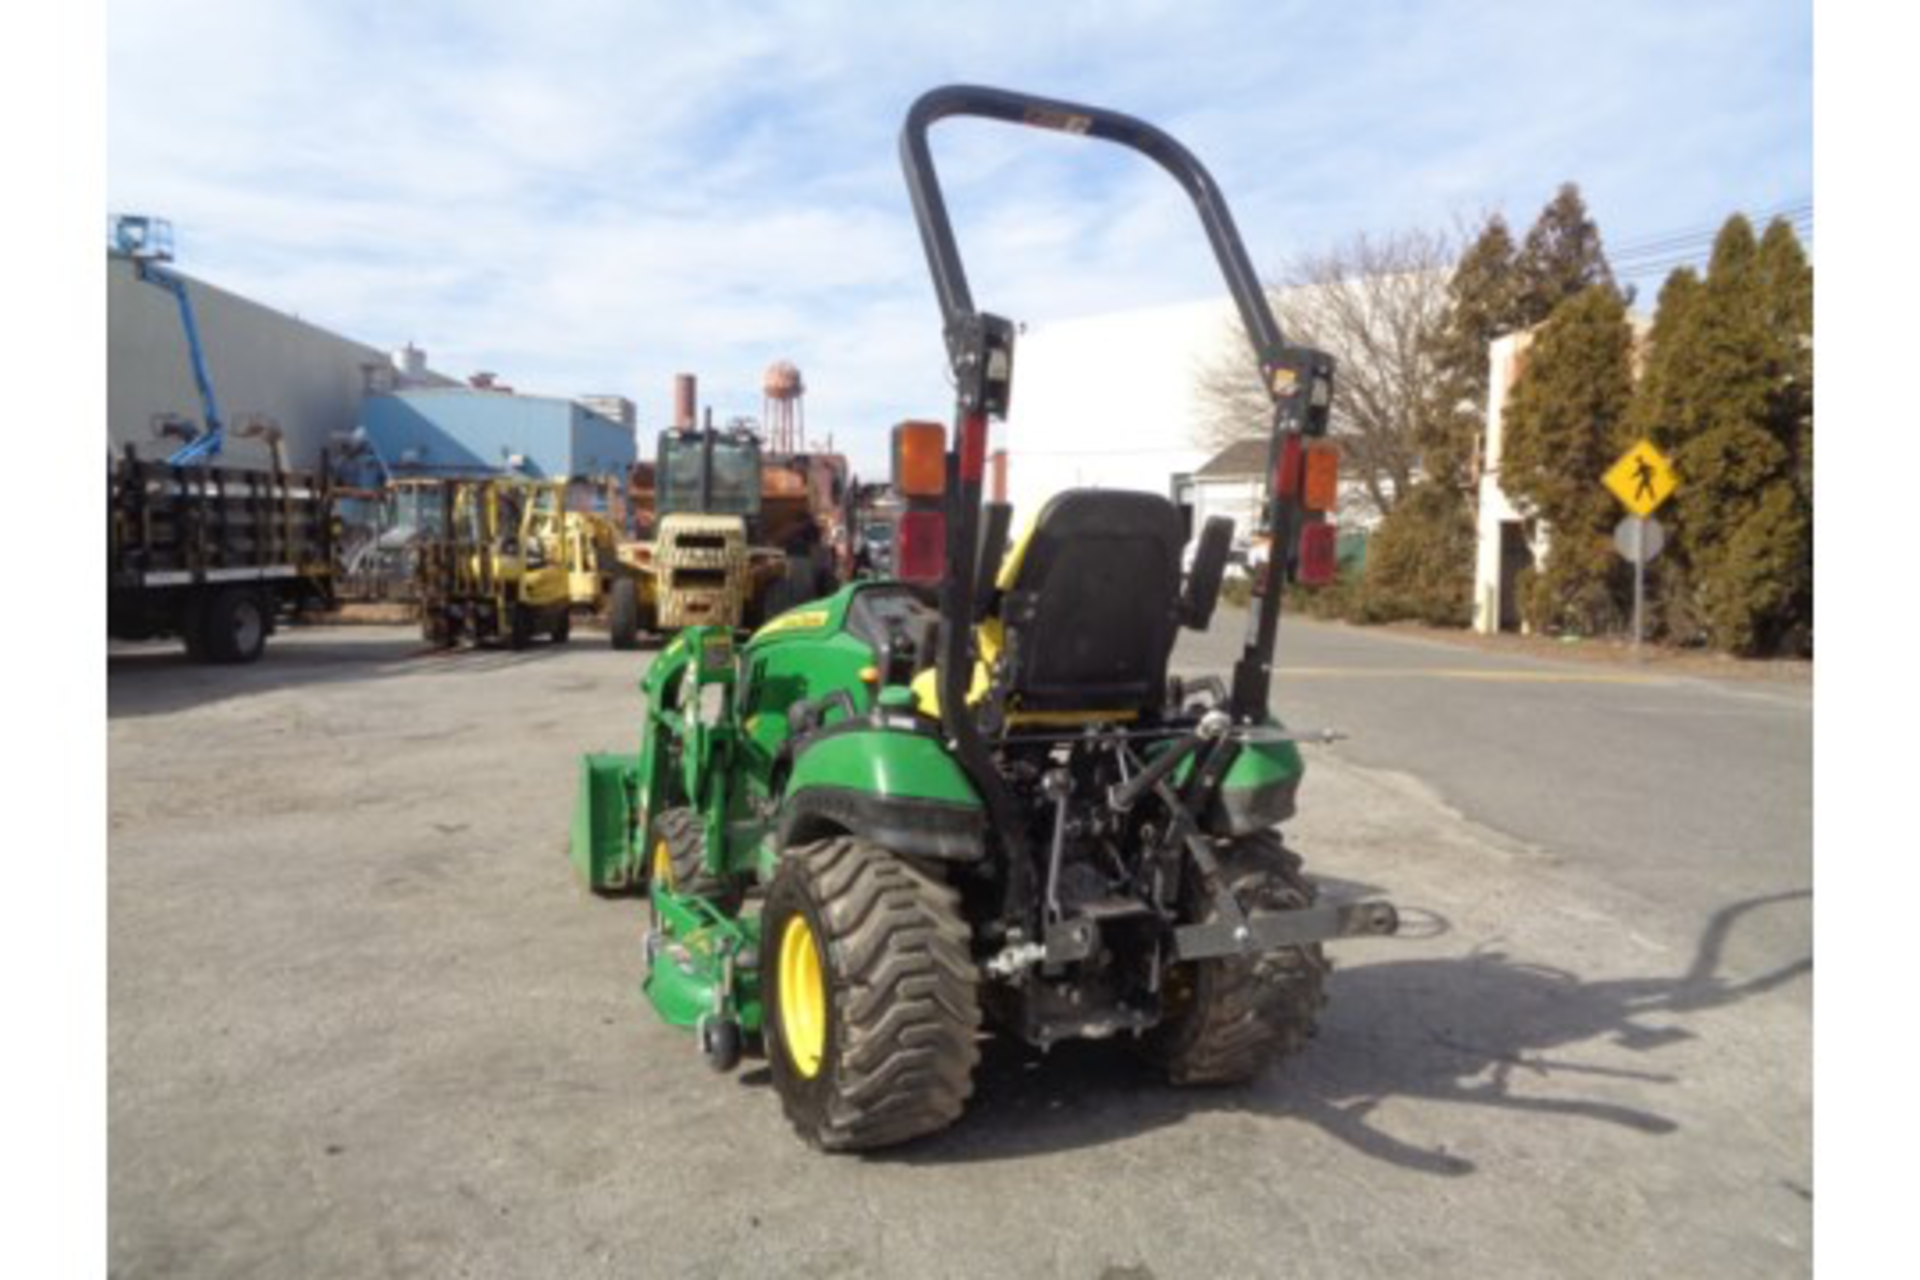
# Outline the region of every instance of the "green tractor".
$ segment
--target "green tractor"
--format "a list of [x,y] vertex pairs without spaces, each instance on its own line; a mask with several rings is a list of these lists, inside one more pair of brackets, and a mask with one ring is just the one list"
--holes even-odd
[[690,1029],[713,1066],[727,1070],[757,1040],[788,1118],[806,1141],[829,1150],[876,1149],[943,1129],[962,1114],[985,1030],[1045,1049],[1066,1039],[1123,1037],[1179,1084],[1238,1082],[1306,1042],[1324,999],[1324,942],[1394,933],[1398,916],[1384,901],[1325,905],[1274,828],[1291,814],[1303,768],[1295,734],[1271,716],[1268,691],[1282,592],[1262,592],[1231,680],[1173,678],[1168,663],[1178,628],[1208,626],[1231,544],[1231,522],[1210,520],[1183,575],[1186,520],[1159,494],[1082,490],[1057,495],[1009,550],[1009,508],[981,502],[988,421],[1007,412],[1014,326],[973,307],[926,144],[929,125],[957,114],[1050,128],[1122,144],[1155,159],[1192,196],[1247,329],[1275,412],[1266,518],[1284,546],[1305,524],[1282,461],[1326,427],[1333,364],[1323,354],[1283,344],[1224,204],[1201,165],[1168,134],[1118,113],[982,88],[949,86],[920,98],[905,121],[902,158],[942,309],[959,406],[951,446],[939,424],[908,424],[895,432],[895,475],[903,495],[895,580],[863,580],[777,616],[748,638],[720,626],[683,630],[644,673],[645,718],[639,754],[587,756],[575,817],[571,857],[595,891],[646,890],[650,906],[644,993],[667,1022]]

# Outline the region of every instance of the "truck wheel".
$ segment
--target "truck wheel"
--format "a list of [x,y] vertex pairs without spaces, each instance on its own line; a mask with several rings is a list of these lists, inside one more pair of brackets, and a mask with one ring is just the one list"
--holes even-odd
[[691,808],[679,807],[663,811],[653,825],[654,845],[648,864],[649,883],[657,883],[677,894],[701,897],[714,903],[724,914],[733,915],[738,911],[744,896],[743,887],[734,878],[717,876],[706,868],[704,856],[704,826],[697,812]]
[[957,891],[881,847],[853,837],[835,837],[788,851],[778,866],[763,916],[761,950],[767,1051],[771,1074],[788,1119],[807,1142],[827,1150],[860,1150],[889,1146],[945,1128],[958,1119],[971,1092],[980,1020],[976,970]]
[[531,643],[534,627],[533,611],[523,605],[516,603],[509,606],[507,633],[508,647],[513,650],[524,650]]
[[631,578],[621,577],[614,580],[610,593],[609,616],[609,630],[611,645],[615,650],[631,650],[637,647],[640,627],[640,609],[637,585]]
[[549,629],[549,638],[553,644],[566,644],[570,637],[571,614],[567,608],[562,608]]
[[[1174,1084],[1231,1084],[1250,1080],[1262,1067],[1302,1048],[1314,1031],[1315,1017],[1325,1002],[1324,983],[1329,967],[1318,944],[1178,964],[1168,970],[1163,991],[1164,1020],[1139,1043],[1143,1054],[1163,1068]],[[1220,852],[1221,871],[1246,913],[1256,915],[1312,906],[1315,895],[1298,856],[1284,848],[1276,832],[1263,832],[1240,839]],[[1211,902],[1198,884],[1189,886],[1191,917],[1203,921],[1213,917]]]
[[206,642],[206,612],[207,598],[203,593],[195,592],[190,595],[182,606],[178,623],[180,636],[189,660],[198,663],[210,662]]
[[264,649],[270,621],[264,598],[259,593],[243,588],[227,588],[215,594],[206,605],[201,625],[203,650],[208,661],[225,664],[242,664],[254,662]]

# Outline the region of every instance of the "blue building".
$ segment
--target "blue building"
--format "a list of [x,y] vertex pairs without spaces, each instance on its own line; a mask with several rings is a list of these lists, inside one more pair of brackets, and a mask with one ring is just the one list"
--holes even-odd
[[461,387],[408,390],[367,396],[361,413],[366,434],[388,473],[395,477],[484,475],[512,470],[543,479],[623,477],[637,458],[634,433],[618,423],[570,400]]

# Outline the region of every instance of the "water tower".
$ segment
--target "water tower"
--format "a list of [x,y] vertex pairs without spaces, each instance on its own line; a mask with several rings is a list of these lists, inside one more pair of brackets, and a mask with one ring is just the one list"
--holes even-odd
[[804,382],[798,368],[789,361],[780,360],[769,366],[763,378],[763,421],[766,426],[770,454],[788,455],[805,451]]

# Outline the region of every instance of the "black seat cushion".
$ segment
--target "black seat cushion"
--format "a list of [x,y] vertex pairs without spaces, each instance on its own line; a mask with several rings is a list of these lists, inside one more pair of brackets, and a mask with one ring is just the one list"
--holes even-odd
[[1000,610],[1014,667],[1011,705],[1019,710],[1114,712],[1157,708],[1163,699],[1170,651],[1176,633],[1184,525],[1176,505],[1157,494],[1108,490],[1073,490],[1056,495],[1041,512]]

